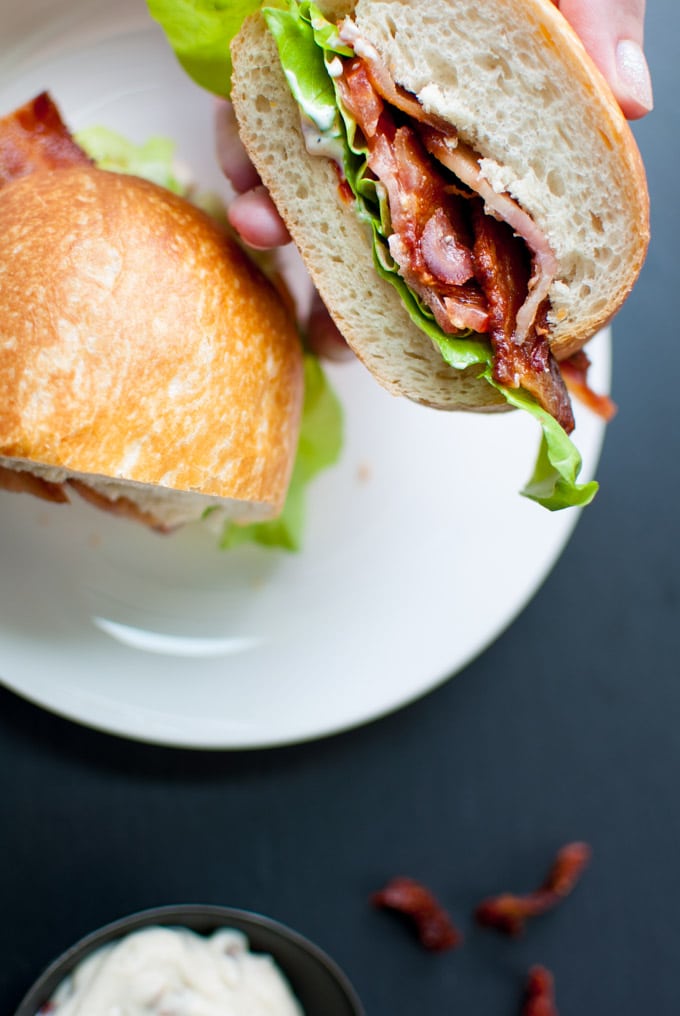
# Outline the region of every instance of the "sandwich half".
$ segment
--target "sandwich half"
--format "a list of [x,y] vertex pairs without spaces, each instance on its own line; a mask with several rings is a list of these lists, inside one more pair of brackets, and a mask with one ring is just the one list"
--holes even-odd
[[492,411],[512,406],[528,410],[542,425],[543,443],[536,472],[525,493],[552,509],[590,501],[597,485],[576,482],[581,459],[567,436],[575,426],[567,383],[586,391],[584,344],[613,317],[631,290],[644,261],[649,237],[649,211],[644,169],[633,136],[608,87],[552,0],[484,0],[432,0],[426,4],[397,0],[321,1],[317,4],[293,1],[267,6],[246,20],[232,46],[231,96],[247,150],[276,203],[333,318],[359,358],[388,390],[436,408]]
[[68,501],[74,491],[108,511],[133,517],[157,529],[170,530],[214,510],[242,523],[275,517],[283,506],[296,452],[303,390],[303,359],[295,321],[276,290],[224,230],[188,201],[146,180],[98,169],[71,137],[49,97],[43,94],[0,122],[0,488],[31,492],[52,501]]

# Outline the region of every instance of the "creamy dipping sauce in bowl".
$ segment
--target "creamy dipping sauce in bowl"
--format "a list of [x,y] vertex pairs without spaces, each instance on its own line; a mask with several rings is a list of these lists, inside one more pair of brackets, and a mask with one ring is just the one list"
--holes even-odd
[[189,904],[154,908],[115,921],[86,936],[59,956],[40,976],[24,998],[14,1016],[366,1016],[362,1004],[339,966],[320,948],[290,928],[260,914],[221,906]]
[[40,1009],[40,1016],[222,1016],[303,1016],[303,1011],[271,955],[250,952],[247,936],[233,929],[221,929],[205,937],[185,928],[149,927],[131,933],[120,940],[103,946],[85,958],[61,984],[49,1002]]

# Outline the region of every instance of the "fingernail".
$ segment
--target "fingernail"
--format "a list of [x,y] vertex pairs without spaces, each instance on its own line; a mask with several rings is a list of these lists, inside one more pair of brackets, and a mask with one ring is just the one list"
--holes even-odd
[[653,108],[653,96],[651,80],[648,66],[642,49],[635,41],[623,39],[617,44],[617,69],[620,82],[626,89],[630,98],[648,111]]

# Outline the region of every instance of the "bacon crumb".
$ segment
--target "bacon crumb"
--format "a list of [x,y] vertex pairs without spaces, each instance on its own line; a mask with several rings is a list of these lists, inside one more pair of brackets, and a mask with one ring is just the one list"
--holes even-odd
[[541,966],[533,966],[530,971],[526,987],[524,1005],[522,1011],[522,1016],[559,1016],[556,1006],[554,991],[554,982],[551,973],[545,968]]
[[536,890],[525,895],[503,894],[483,901],[476,910],[477,921],[482,925],[492,927],[511,936],[520,935],[524,930],[527,919],[540,915],[552,909],[563,899],[571,893],[591,857],[590,846],[581,842],[574,842],[566,845],[559,851],[551,868],[542,885]]
[[447,913],[427,888],[412,878],[404,877],[395,877],[381,890],[372,895],[371,900],[375,906],[393,910],[412,918],[420,942],[427,950],[439,952],[455,948],[462,944],[463,938]]

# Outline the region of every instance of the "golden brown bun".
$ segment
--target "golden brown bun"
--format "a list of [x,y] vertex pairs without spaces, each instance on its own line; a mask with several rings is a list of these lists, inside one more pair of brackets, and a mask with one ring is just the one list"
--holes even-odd
[[282,507],[295,455],[302,395],[302,356],[295,324],[272,287],[238,247],[208,216],[164,189],[140,179],[85,167],[33,173],[0,189],[0,463],[4,468],[25,469],[50,481],[76,480],[110,498],[129,498],[166,527],[200,515],[210,503],[220,504],[232,518],[271,517]]
[[[464,0],[432,0],[426,5],[407,0],[320,0],[319,5],[333,20],[351,14],[362,38],[373,44],[397,83],[418,96],[426,110],[455,126],[461,138],[482,157],[482,174],[497,192],[508,192],[531,216],[557,257],[558,272],[550,290],[553,352],[561,359],[578,350],[619,308],[635,282],[644,259],[649,237],[649,206],[644,170],[633,136],[608,87],[564,17],[550,0],[488,0],[474,4]],[[335,166],[306,152],[299,115],[282,72],[275,44],[260,16],[249,19],[233,46],[233,100],[245,145],[277,205],[326,304],[348,342],[380,382],[391,391],[440,408],[495,409],[500,398],[473,370],[457,372],[447,367],[429,339],[410,320],[394,288],[378,276],[373,267],[370,229],[340,194]]]

